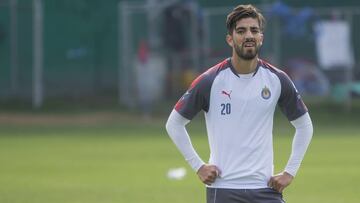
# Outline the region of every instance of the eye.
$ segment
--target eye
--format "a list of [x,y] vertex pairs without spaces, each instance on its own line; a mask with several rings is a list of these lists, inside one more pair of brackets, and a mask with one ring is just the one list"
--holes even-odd
[[236,30],[236,33],[239,34],[244,34],[245,32],[245,30],[241,29]]
[[255,29],[251,29],[251,32],[255,34],[259,33],[261,31],[257,28],[253,28]]

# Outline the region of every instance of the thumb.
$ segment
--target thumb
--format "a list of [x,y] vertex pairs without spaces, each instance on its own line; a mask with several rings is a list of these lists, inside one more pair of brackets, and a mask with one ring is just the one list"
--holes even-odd
[[268,186],[272,188],[273,186],[273,177],[271,177],[268,183]]
[[215,166],[216,170],[216,173],[217,177],[221,177],[221,173],[222,173],[220,169],[218,168],[220,167]]

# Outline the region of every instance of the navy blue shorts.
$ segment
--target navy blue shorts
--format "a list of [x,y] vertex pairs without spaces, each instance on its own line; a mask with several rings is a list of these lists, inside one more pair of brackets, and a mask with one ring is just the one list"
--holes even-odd
[[235,189],[213,188],[207,188],[206,194],[207,196],[207,203],[286,203],[283,199],[282,193],[280,193],[271,188],[253,189]]

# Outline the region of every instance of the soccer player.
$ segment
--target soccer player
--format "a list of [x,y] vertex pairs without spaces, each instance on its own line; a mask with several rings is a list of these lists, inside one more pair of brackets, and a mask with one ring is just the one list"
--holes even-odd
[[[283,203],[282,191],[291,183],[297,172],[312,137],[313,129],[311,120],[307,109],[293,83],[285,73],[272,65],[258,58],[258,53],[263,41],[264,18],[257,8],[251,5],[238,5],[227,17],[226,25],[228,32],[226,38],[227,43],[232,47],[232,56],[209,69],[194,80],[187,91],[176,104],[168,119],[166,126],[167,131],[172,140],[203,183],[207,185],[206,194],[208,203]],[[273,117],[277,104],[290,122],[296,129],[292,145],[292,151],[286,166],[281,173],[274,175],[273,168]],[[210,150],[210,159],[206,164],[198,155],[193,147],[185,126],[200,110],[204,111]]]

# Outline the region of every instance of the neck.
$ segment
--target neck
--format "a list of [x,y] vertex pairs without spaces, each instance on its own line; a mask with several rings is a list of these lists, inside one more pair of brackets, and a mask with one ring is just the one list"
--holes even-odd
[[238,74],[248,74],[254,72],[255,72],[257,65],[258,61],[258,57],[256,56],[254,59],[250,60],[246,60],[242,59],[236,55],[235,56],[233,55],[231,59],[232,64],[234,68]]

